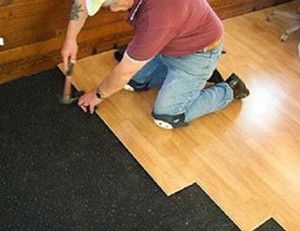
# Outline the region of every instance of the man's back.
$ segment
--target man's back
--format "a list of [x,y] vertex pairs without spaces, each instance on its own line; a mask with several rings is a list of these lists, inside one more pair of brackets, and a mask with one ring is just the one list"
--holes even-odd
[[136,0],[135,4],[130,13],[129,17],[129,21],[135,28],[135,35],[127,51],[130,57],[139,60],[145,60],[153,57],[158,53],[174,56],[182,56],[187,55],[202,49],[213,42],[221,38],[223,33],[223,27],[221,21],[209,5],[206,0],[144,0],[140,1]]

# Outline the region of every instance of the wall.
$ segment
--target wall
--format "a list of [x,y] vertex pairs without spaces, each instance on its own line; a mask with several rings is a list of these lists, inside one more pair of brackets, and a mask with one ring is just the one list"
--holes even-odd
[[[5,41],[5,46],[0,48],[0,83],[55,67],[60,61],[60,53],[69,17],[70,7],[73,1],[69,0],[64,1],[58,0],[0,0],[0,37],[4,37]],[[112,13],[107,10],[103,10],[94,17],[89,18],[79,37],[79,58],[94,54],[102,51],[111,49],[116,46],[125,44],[130,41],[132,30],[124,20],[126,13]],[[289,1],[290,0],[210,0],[211,4],[218,14],[222,19],[235,16],[281,3]]]

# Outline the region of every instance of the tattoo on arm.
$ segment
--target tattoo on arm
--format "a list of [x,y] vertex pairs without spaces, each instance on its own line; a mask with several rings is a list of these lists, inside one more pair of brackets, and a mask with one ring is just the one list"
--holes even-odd
[[80,18],[79,13],[84,11],[81,9],[81,5],[79,5],[75,0],[71,8],[70,20],[72,20],[76,21]]

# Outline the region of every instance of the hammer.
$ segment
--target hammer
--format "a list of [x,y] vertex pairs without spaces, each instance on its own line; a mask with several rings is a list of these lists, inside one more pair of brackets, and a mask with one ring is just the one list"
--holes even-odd
[[73,72],[74,64],[74,63],[70,61],[68,64],[68,68],[65,75],[65,81],[63,95],[64,96],[60,97],[60,102],[63,104],[67,105],[72,104],[77,102],[78,100],[84,93],[83,91],[77,92],[73,97],[72,94],[72,85],[70,80],[71,80]]

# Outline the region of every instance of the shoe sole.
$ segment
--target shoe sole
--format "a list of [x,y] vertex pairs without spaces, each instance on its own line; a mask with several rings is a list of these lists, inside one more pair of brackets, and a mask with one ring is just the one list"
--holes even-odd
[[134,92],[135,90],[133,87],[128,84],[127,84],[122,88],[127,91]]

